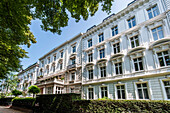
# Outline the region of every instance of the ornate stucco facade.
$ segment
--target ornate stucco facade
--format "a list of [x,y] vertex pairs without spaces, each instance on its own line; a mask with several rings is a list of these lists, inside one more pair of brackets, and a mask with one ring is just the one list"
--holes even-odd
[[[162,100],[166,100],[170,99],[170,27],[170,4],[169,0],[136,0],[131,3],[123,10],[104,19],[102,23],[87,30],[86,33],[81,33],[57,47],[53,49],[38,60],[37,64],[34,64],[18,74],[18,78],[21,80],[18,86],[19,89],[23,90],[26,86],[34,84],[41,88],[41,94],[79,93],[81,93],[83,99],[96,99],[106,97],[113,99],[139,99]],[[25,79],[30,77],[30,79]]]

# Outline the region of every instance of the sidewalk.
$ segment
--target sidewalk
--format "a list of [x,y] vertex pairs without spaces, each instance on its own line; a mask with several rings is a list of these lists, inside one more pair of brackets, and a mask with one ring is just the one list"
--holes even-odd
[[0,113],[27,113],[29,112],[24,112],[10,108],[10,106],[0,106]]

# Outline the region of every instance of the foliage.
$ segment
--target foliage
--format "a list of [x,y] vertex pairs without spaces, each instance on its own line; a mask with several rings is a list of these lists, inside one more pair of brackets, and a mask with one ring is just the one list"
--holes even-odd
[[29,97],[23,98],[16,97],[16,99],[15,97],[12,101],[14,102],[12,102],[12,106],[15,106],[23,108],[33,108],[34,104],[36,99],[34,98]]
[[11,95],[11,91],[15,89],[17,86],[18,80],[17,75],[16,75],[12,73],[11,73],[7,76],[8,77],[4,79],[5,81],[4,89],[6,89],[6,92],[4,92],[5,94],[5,96],[7,96]]
[[34,95],[39,93],[40,92],[40,88],[39,88],[35,85],[33,85],[28,88],[28,92],[33,94],[33,99],[34,97]]
[[41,113],[69,113],[69,112],[72,108],[72,102],[77,99],[80,99],[80,94],[76,94],[72,93],[70,94],[51,94],[41,95],[37,95],[36,102],[37,103],[39,103],[39,109],[36,109],[36,112]]
[[22,94],[22,92],[18,90],[16,90],[16,89],[12,91],[12,95],[16,96],[15,97]]
[[68,25],[69,16],[70,14],[72,18],[75,18],[77,23],[81,18],[81,17],[85,20],[87,20],[89,16],[93,16],[96,12],[98,10],[99,4],[100,3],[102,7],[102,10],[107,12],[108,13],[109,13],[111,8],[112,2],[114,0],[58,0],[45,0],[47,1],[39,0],[1,0],[0,5],[0,60],[0,79],[6,77],[9,72],[19,71],[21,69],[20,60],[22,58],[28,57],[27,56],[27,52],[23,49],[21,45],[27,45],[28,48],[32,43],[36,43],[36,40],[30,29],[29,25],[31,24],[31,20],[33,19],[37,19],[41,20],[42,24],[41,26],[44,31],[51,31],[52,33],[56,33],[61,34],[61,28],[62,28]]
[[11,105],[11,104],[13,97],[10,97],[6,98],[0,98],[0,105]]
[[99,100],[112,100],[110,98],[106,97],[102,98],[97,99]]
[[85,113],[83,112],[98,113],[120,113],[124,112],[125,113],[129,112],[142,113],[146,112],[161,113],[169,113],[170,111],[169,106],[170,108],[170,101],[161,101],[139,100],[79,100],[81,101],[77,101],[73,102],[72,111],[72,112]]

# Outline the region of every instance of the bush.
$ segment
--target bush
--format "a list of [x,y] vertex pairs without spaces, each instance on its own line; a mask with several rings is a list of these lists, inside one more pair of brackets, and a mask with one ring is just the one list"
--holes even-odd
[[18,90],[16,90],[16,89],[12,91],[12,95],[16,96],[15,97],[22,94],[22,92]]
[[32,109],[34,106],[34,104],[36,99],[31,97],[21,98],[16,97],[16,99],[15,97],[12,101],[12,106],[14,106],[24,108]]
[[11,105],[13,97],[9,97],[7,98],[0,98],[0,105]]
[[93,112],[100,113],[119,113],[126,112],[124,113],[131,112],[145,112],[162,113],[170,113],[170,101],[153,101],[147,100],[149,101],[143,100],[82,100],[78,101],[74,101],[72,105],[73,105],[72,108],[71,112],[74,113],[82,113],[86,112],[95,113]]
[[36,102],[36,104],[40,105],[39,106],[37,110],[36,108],[36,112],[39,113],[69,113],[72,108],[72,102],[75,100],[80,100],[80,94],[76,94],[70,93],[72,94],[51,94],[41,95],[37,95]]

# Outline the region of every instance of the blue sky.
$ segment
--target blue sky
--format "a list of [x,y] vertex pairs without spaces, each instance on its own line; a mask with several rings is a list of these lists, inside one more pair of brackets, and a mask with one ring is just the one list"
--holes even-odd
[[35,37],[37,42],[36,44],[32,44],[30,48],[25,47],[27,46],[22,46],[28,53],[29,58],[25,58],[20,60],[22,61],[21,64],[23,65],[23,69],[27,68],[28,66],[33,64],[33,63],[37,62],[40,57],[47,53],[54,48],[65,42],[65,41],[70,39],[81,32],[83,33],[86,32],[87,29],[94,25],[97,25],[101,23],[103,19],[110,15],[110,14],[119,12],[120,11],[126,7],[127,7],[127,4],[134,0],[115,0],[112,7],[111,12],[108,16],[106,12],[102,12],[100,6],[99,9],[93,17],[89,17],[87,21],[81,20],[77,23],[76,24],[75,19],[71,18],[69,20],[68,26],[64,28],[62,28],[62,32],[61,35],[54,34],[50,32],[46,32],[42,30],[40,26],[41,24],[42,23],[38,20],[33,20],[30,26],[31,30],[33,33]]

